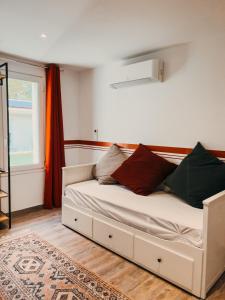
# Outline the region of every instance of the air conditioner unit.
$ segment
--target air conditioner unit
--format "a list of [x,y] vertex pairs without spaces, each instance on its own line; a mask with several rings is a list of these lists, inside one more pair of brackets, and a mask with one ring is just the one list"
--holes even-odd
[[116,71],[116,76],[113,80],[113,81],[110,85],[114,88],[118,88],[128,86],[135,85],[143,83],[152,82],[163,81],[163,63],[161,60],[157,59],[151,59],[153,60],[148,60],[131,64],[120,66]]

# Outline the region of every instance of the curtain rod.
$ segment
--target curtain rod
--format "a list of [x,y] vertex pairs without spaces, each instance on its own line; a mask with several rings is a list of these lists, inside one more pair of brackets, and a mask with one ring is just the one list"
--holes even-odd
[[[0,56],[0,59],[4,60],[8,60],[16,62],[25,64],[33,66],[38,67],[45,69],[49,68],[48,67],[48,66],[44,64],[40,64],[29,61],[24,60],[19,58],[9,57],[5,56],[4,58],[4,56]],[[64,71],[64,69],[60,68],[60,71]]]
[[47,68],[47,66],[43,64],[40,64],[24,60],[19,58],[15,58],[6,56],[0,56],[0,59],[4,60],[8,60],[20,63],[27,64],[33,66],[39,67],[42,68]]

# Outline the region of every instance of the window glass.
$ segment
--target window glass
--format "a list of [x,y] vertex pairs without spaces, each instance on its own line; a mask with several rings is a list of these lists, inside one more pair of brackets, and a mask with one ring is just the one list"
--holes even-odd
[[40,163],[39,142],[39,104],[39,84],[38,82],[23,80],[19,79],[9,78],[9,120],[10,142],[10,154],[11,166],[24,166],[36,164]]

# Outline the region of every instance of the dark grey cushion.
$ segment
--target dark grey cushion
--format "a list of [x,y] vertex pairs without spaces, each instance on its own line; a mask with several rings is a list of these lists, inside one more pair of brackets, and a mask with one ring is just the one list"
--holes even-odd
[[225,164],[220,160],[207,151],[199,142],[193,150],[181,163],[172,174],[169,175],[164,182],[175,194],[184,200],[189,204],[194,207],[199,208],[203,208],[203,204],[202,201],[215,194],[221,191],[225,190]]

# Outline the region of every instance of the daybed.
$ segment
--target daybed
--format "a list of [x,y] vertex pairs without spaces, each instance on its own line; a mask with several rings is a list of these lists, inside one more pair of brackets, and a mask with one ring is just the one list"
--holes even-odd
[[224,271],[225,267],[225,191],[209,198],[204,201],[204,209],[193,208],[172,194],[160,191],[147,196],[137,195],[119,185],[101,185],[93,178],[92,171],[95,164],[86,164],[63,168],[62,223],[67,226],[143,267],[177,285],[195,295],[204,299],[208,291]]

